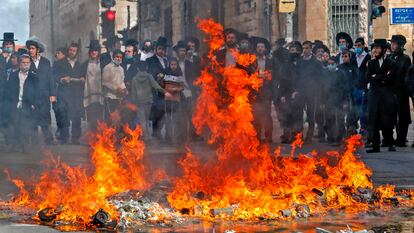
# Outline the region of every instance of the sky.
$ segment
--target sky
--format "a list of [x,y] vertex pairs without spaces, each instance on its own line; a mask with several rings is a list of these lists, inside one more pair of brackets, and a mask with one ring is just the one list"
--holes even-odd
[[18,39],[17,44],[21,44],[25,42],[25,41],[29,36],[29,14],[28,12],[29,0],[1,0],[0,9],[0,37],[3,38],[3,32],[15,32],[15,38]]

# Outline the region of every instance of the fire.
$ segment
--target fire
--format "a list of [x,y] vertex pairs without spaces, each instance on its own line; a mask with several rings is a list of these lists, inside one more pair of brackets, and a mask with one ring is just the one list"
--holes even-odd
[[[296,154],[296,149],[301,147],[303,143],[301,134],[297,135],[296,140],[291,144],[292,149],[290,155],[282,156],[280,146],[274,153],[270,153],[267,147],[259,143],[253,124],[251,97],[252,92],[258,90],[262,84],[262,77],[256,74],[250,75],[243,69],[235,67],[219,67],[214,54],[215,50],[223,47],[224,42],[221,25],[211,20],[201,20],[198,27],[207,34],[207,41],[210,46],[209,58],[212,62],[203,71],[196,83],[202,89],[193,119],[194,126],[199,134],[207,128],[210,133],[209,144],[217,144],[216,157],[209,159],[204,165],[189,149],[186,155],[179,163],[183,170],[183,176],[174,180],[174,188],[168,197],[170,204],[178,210],[187,209],[191,215],[209,218],[214,217],[222,217],[251,220],[277,218],[292,213],[293,216],[318,212],[323,213],[330,209],[345,208],[349,211],[368,209],[368,204],[355,200],[352,195],[364,188],[371,189],[373,185],[370,179],[372,172],[354,153],[362,145],[360,136],[351,136],[346,143],[346,147],[342,152],[336,151],[321,153],[314,151],[308,154]],[[236,54],[238,63],[246,68],[256,60],[251,54]],[[384,195],[390,195],[389,189]]]
[[101,209],[105,210],[116,220],[118,213],[114,206],[109,203],[108,198],[125,190],[140,189],[146,189],[149,185],[145,176],[146,172],[143,163],[145,144],[140,140],[141,130],[138,126],[134,131],[127,128],[124,129],[127,135],[120,141],[120,145],[115,144],[118,140],[115,138],[116,130],[101,123],[99,133],[97,133],[96,138],[91,144],[92,151],[91,156],[92,169],[88,169],[80,167],[72,167],[62,162],[60,158],[49,157],[47,161],[47,168],[45,172],[40,176],[39,180],[33,183],[26,183],[17,179],[12,180],[20,190],[20,194],[14,200],[14,204],[26,206],[41,210],[41,209],[50,208],[57,214],[57,220],[75,223],[88,224],[95,213]]

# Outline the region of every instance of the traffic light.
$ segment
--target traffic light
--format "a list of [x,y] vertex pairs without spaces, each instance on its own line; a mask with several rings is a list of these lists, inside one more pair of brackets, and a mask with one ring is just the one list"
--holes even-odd
[[104,8],[108,8],[108,9],[115,6],[116,2],[116,0],[101,0],[101,6]]
[[372,0],[371,7],[372,12],[371,17],[371,19],[376,19],[377,17],[381,17],[381,16],[385,11],[386,13],[386,9],[382,4],[383,0]]
[[112,10],[105,10],[107,11],[102,12],[101,16],[102,22],[102,37],[107,39],[112,38],[115,34],[115,20],[116,12]]

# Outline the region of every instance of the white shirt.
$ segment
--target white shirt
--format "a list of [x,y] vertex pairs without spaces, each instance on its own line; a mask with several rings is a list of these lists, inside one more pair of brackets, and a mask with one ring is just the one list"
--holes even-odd
[[67,58],[68,61],[72,68],[73,69],[75,65],[76,61],[76,59],[73,60],[69,58]]
[[384,60],[385,59],[381,58],[379,60],[378,58],[380,69],[382,65],[384,61]]
[[357,60],[358,69],[360,67],[363,61],[367,55],[367,54],[364,50],[361,54],[356,56]]
[[[166,58],[161,57],[157,55],[156,56],[164,69],[168,68],[166,67],[168,64],[168,62]],[[164,58],[165,60],[167,64],[164,63]]]
[[142,61],[146,61],[150,56],[151,58],[154,54],[152,51],[147,53],[146,53],[142,51],[140,55],[140,60]]
[[40,61],[41,56],[37,57],[39,58],[33,59],[32,59],[34,64],[35,64],[36,69],[38,69]]
[[24,88],[24,84],[28,76],[28,72],[19,72],[19,94],[18,99],[19,99],[18,103],[17,108],[21,108],[22,106],[23,94]]

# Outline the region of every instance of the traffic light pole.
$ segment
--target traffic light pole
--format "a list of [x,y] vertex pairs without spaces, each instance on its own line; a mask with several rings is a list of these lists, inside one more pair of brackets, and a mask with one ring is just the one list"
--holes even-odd
[[366,45],[370,46],[372,44],[373,40],[373,29],[372,10],[372,0],[368,0],[368,31],[368,44]]

